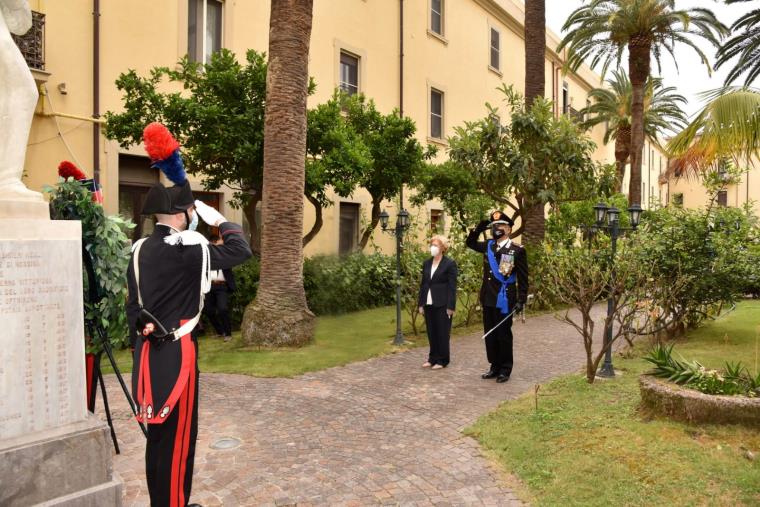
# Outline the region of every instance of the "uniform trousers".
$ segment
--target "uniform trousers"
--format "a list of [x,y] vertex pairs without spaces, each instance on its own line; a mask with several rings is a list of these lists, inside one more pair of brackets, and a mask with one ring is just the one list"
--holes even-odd
[[443,366],[448,366],[450,359],[450,336],[452,321],[448,316],[446,306],[438,306],[426,305],[424,308],[426,327],[430,348],[428,360],[432,365],[439,364]]
[[[491,364],[491,371],[497,374],[511,375],[513,364],[513,351],[512,316],[489,335],[485,338],[485,342],[488,362]],[[484,333],[488,332],[497,324],[503,320],[506,315],[502,314],[498,308],[490,306],[483,306],[483,311]]]
[[204,305],[204,310],[218,335],[231,336],[231,324],[229,312],[229,293],[225,284],[213,284],[210,291],[207,293]]
[[166,421],[161,424],[148,424],[148,430],[145,460],[148,489],[152,507],[186,507],[189,501],[191,490],[198,425],[198,371],[196,367],[191,369],[192,373],[184,392]]

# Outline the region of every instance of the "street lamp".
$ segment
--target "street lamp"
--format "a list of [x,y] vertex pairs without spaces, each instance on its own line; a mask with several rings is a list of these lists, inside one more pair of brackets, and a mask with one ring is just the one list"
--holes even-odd
[[396,333],[393,344],[399,346],[404,344],[404,339],[401,327],[401,262],[402,240],[404,232],[409,228],[410,222],[410,214],[403,208],[398,215],[396,221],[396,226],[392,229],[388,229],[390,215],[384,209],[379,216],[381,227],[383,232],[387,232],[394,235],[396,239]]
[[[609,207],[604,203],[599,203],[592,207],[595,213],[596,225],[590,229],[595,232],[601,230],[607,231],[611,239],[611,258],[610,262],[611,276],[611,286],[614,287],[616,274],[614,264],[617,240],[625,230],[636,230],[640,222],[642,210],[639,204],[633,204],[627,210],[629,214],[631,226],[630,228],[620,227],[620,210],[615,207]],[[614,305],[612,289],[608,295],[607,320],[604,332],[604,345],[606,349],[604,362],[598,373],[598,376],[610,378],[616,376],[612,363],[612,349],[610,344],[612,339],[612,314]]]

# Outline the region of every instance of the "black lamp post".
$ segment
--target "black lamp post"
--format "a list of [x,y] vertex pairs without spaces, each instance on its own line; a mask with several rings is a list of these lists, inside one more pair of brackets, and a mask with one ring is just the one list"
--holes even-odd
[[[619,222],[620,210],[615,207],[609,207],[603,203],[599,203],[593,207],[595,213],[596,223],[593,230],[598,231],[602,230],[607,231],[611,239],[611,257],[610,261],[611,277],[611,288],[615,286],[615,271],[614,262],[616,251],[616,242],[624,230],[636,230],[640,222],[642,210],[639,204],[634,204],[628,208],[631,226],[630,228],[621,227]],[[612,363],[612,349],[610,345],[612,338],[612,315],[614,304],[612,290],[608,296],[607,321],[604,331],[604,345],[606,349],[604,362],[598,373],[600,377],[610,378],[616,376]]]
[[380,222],[383,232],[388,232],[395,235],[396,241],[396,333],[393,344],[399,346],[404,344],[404,339],[401,327],[401,262],[402,240],[404,232],[409,228],[410,220],[409,213],[403,208],[397,217],[395,228],[388,230],[389,215],[384,209],[380,214]]

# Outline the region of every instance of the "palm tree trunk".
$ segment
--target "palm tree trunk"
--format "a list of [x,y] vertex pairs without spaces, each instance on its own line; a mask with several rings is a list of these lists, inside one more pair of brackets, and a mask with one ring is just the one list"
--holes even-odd
[[308,79],[308,60],[313,8],[313,0],[271,0],[265,126],[261,258],[261,276],[256,299],[246,308],[241,331],[246,342],[267,346],[299,346],[312,341],[315,323],[314,315],[308,308],[303,283],[303,202],[305,175],[306,127],[306,106]]
[[545,0],[526,0],[525,13],[525,97],[527,107],[531,107],[536,97],[543,97],[545,93],[545,49],[546,45],[545,8]]
[[[545,0],[526,0],[525,23],[525,107],[530,108],[537,97],[545,97],[545,50],[546,46],[545,7]],[[545,208],[543,203],[537,203],[526,210],[525,219],[523,226],[524,231],[523,244],[535,244],[543,241],[545,233]]]
[[614,189],[614,193],[620,193],[622,190],[623,181],[625,173],[626,163],[630,155],[631,147],[631,140],[630,142],[631,133],[630,128],[621,127],[618,131],[615,143],[616,177]]
[[644,110],[644,98],[646,82],[650,71],[650,56],[651,42],[632,40],[629,44],[629,72],[632,88],[631,150],[631,174],[629,188],[629,205],[641,204],[642,156],[644,141],[644,126],[643,122]]

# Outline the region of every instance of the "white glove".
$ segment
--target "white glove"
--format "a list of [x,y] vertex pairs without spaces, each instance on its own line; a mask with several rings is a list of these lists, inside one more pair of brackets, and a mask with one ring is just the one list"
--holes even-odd
[[201,219],[207,224],[214,227],[218,227],[222,223],[227,221],[224,216],[215,209],[207,205],[199,200],[195,200],[195,209]]

